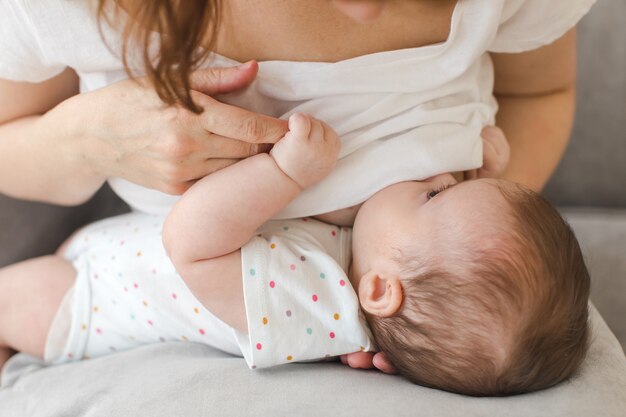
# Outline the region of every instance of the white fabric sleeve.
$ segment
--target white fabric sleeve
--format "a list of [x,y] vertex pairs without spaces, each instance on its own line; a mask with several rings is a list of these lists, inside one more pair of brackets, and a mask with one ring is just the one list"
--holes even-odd
[[345,273],[333,258],[312,242],[273,234],[269,240],[257,236],[241,248],[242,264],[242,275],[247,318],[248,334],[235,332],[243,356],[251,369],[264,368],[291,362],[309,361],[359,351],[368,351],[373,349],[356,294]]
[[551,43],[563,36],[568,30],[573,28],[578,22],[590,9],[597,0],[505,0],[503,5],[502,18],[494,40],[487,51],[498,53],[517,53],[532,50]]
[[0,0],[0,78],[15,81],[40,82],[53,77],[64,70],[65,66],[49,62],[45,55],[45,51],[41,42],[37,35],[37,31],[30,19],[26,9],[28,2],[21,0]]

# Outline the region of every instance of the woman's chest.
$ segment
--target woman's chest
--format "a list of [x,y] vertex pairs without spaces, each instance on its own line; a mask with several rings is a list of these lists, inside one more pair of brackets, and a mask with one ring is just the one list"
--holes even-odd
[[329,0],[229,0],[222,3],[220,11],[221,20],[217,43],[213,49],[218,53],[241,62],[253,59],[264,61],[269,60],[334,62],[377,52],[424,46],[445,42],[450,32],[451,17],[457,0],[399,0],[389,1],[382,15],[373,22],[365,24],[357,23],[338,11]]

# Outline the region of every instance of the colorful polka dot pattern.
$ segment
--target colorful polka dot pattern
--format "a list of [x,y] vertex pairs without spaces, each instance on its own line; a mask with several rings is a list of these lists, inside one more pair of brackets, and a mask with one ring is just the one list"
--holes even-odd
[[[363,332],[354,311],[358,311],[358,301],[342,269],[330,254],[341,252],[340,242],[346,242],[340,230],[312,219],[268,222],[267,228],[242,249],[243,285],[252,285],[264,295],[263,305],[252,306],[246,298],[246,306],[255,323],[249,323],[251,355],[246,358],[251,368],[260,368],[283,363],[320,358],[327,354],[336,355],[370,346],[367,334]],[[162,218],[140,213],[130,213],[89,225],[80,232],[82,237],[75,240],[67,255],[72,260],[82,257],[89,263],[90,274],[78,276],[90,281],[91,297],[86,321],[77,321],[78,332],[72,332],[85,344],[80,356],[73,351],[61,353],[66,360],[96,357],[144,344],[176,341],[207,343],[230,335],[216,333],[213,317],[190,292],[167,257],[161,243]],[[296,337],[309,340],[306,344],[288,343]],[[310,232],[316,239],[301,239]],[[293,338],[279,336],[293,331]],[[252,243],[263,242],[262,250]],[[87,295],[75,291],[75,297]],[[301,236],[293,240],[292,235]]]
[[300,360],[319,359],[329,354],[333,356],[358,351],[363,346],[370,346],[369,336],[361,322],[357,297],[347,280],[346,274],[337,261],[340,252],[350,250],[350,240],[345,238],[347,231],[310,219],[296,221],[274,222],[281,225],[271,230],[260,228],[260,235],[242,248],[242,263],[244,271],[251,271],[243,281],[248,318],[259,317],[248,324],[250,345],[242,348],[250,367],[254,369]]
[[141,213],[131,213],[100,221],[84,228],[70,246],[66,256],[78,265],[83,263],[88,265],[88,274],[78,274],[78,280],[89,281],[89,286],[76,284],[74,297],[84,297],[89,310],[80,314],[85,319],[73,320],[68,317],[66,323],[76,323],[75,340],[67,346],[80,346],[81,355],[77,355],[76,350],[64,351],[65,343],[53,349],[58,358],[77,360],[96,357],[129,349],[143,344],[170,342],[187,342],[212,343],[216,340],[232,336],[231,330],[215,333],[221,323],[205,309],[187,288],[169,260],[162,245],[161,232],[163,219]]

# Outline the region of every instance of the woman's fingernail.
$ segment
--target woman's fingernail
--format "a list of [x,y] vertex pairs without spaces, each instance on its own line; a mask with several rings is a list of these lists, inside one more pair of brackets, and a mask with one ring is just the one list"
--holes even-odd
[[244,71],[249,70],[251,67],[254,61],[248,61],[248,62],[241,64],[237,66],[237,70]]

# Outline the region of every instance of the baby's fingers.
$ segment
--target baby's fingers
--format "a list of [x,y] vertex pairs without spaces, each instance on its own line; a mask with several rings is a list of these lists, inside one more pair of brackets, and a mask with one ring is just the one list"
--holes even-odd
[[311,129],[309,138],[314,141],[320,141],[324,139],[325,131],[324,133],[324,128],[321,121],[312,118],[311,125]]
[[389,374],[397,374],[398,372],[397,368],[387,359],[386,355],[382,352],[377,352],[374,356],[372,361],[374,366],[378,369],[384,373]]
[[341,355],[340,359],[343,364],[347,365],[352,368],[357,369],[370,369],[374,368],[373,361],[374,353],[367,352],[363,352],[359,351],[345,355]]
[[311,117],[302,113],[296,113],[291,115],[289,119],[289,130],[292,134],[297,136],[306,138],[310,136],[312,122]]

